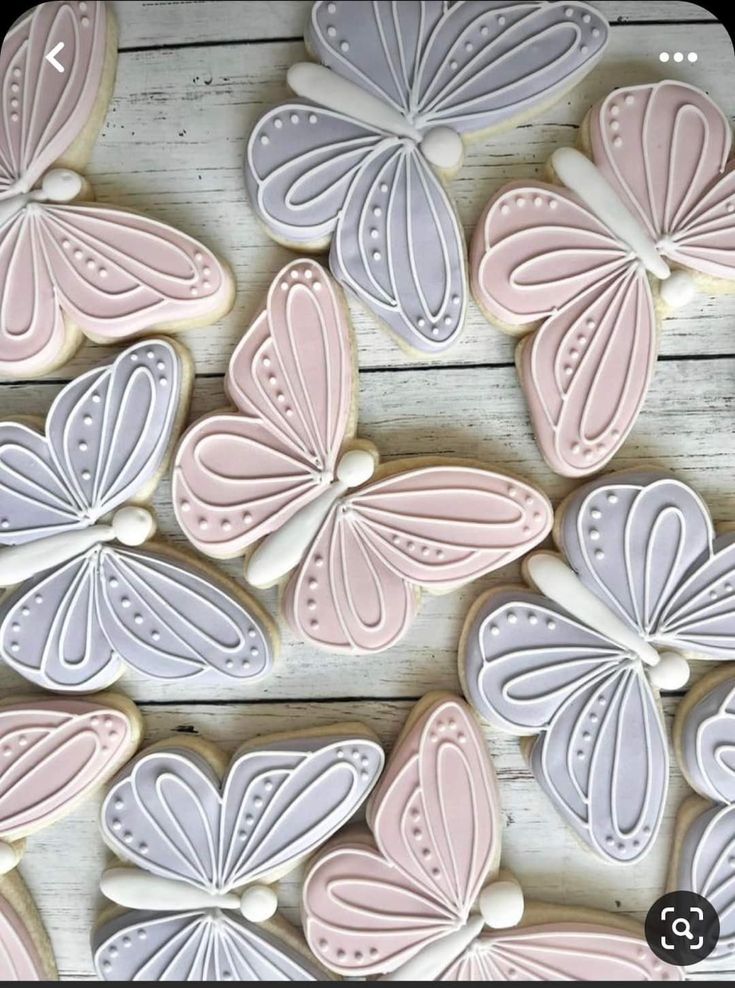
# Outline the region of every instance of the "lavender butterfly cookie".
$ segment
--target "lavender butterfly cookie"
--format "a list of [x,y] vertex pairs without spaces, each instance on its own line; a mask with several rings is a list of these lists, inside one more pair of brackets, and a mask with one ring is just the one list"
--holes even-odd
[[144,751],[113,783],[100,812],[103,838],[125,865],[111,867],[102,875],[101,888],[106,897],[125,910],[107,911],[93,937],[94,964],[101,978],[113,981],[224,981],[325,980],[323,969],[312,959],[296,931],[277,915],[278,899],[273,883],[316,849],[351,817],[373,788],[383,766],[383,751],[363,724],[349,724],[311,731],[264,737],[239,749],[229,764],[221,751],[199,740],[175,738]]
[[416,2],[317,2],[312,7],[304,41],[317,62],[296,64],[288,71],[288,83],[296,98],[270,109],[256,124],[248,144],[245,173],[249,199],[272,237],[297,249],[324,250],[331,242],[330,267],[334,276],[408,347],[422,355],[436,354],[456,342],[464,321],[467,297],[464,235],[443,183],[461,167],[466,139],[506,128],[557,100],[591,70],[605,48],[609,28],[599,12],[583,3]]
[[649,851],[658,830],[668,786],[668,750],[657,690],[679,689],[689,677],[687,658],[735,658],[735,534],[716,536],[707,506],[690,487],[663,472],[628,471],[602,477],[572,493],[557,514],[555,537],[562,555],[542,551],[526,557],[525,575],[535,588],[496,589],[478,601],[467,620],[460,649],[460,673],[466,695],[485,718],[499,728],[528,737],[524,746],[532,771],[559,813],[600,857],[615,863],[635,863]]
[[686,779],[699,795],[690,797],[682,805],[678,813],[668,887],[697,893],[708,899],[716,910],[720,923],[719,939],[711,954],[696,967],[699,972],[732,969],[735,946],[735,795],[735,669],[720,667],[697,683],[679,705],[674,723],[673,740],[678,762]]
[[64,387],[51,406],[43,433],[23,422],[0,422],[0,586],[15,587],[0,603],[0,657],[31,682],[56,691],[89,691],[106,687],[120,676],[126,664],[145,675],[164,680],[214,679],[246,682],[269,671],[275,646],[270,622],[239,587],[154,540],[156,524],[153,513],[143,505],[164,472],[187,407],[192,382],[186,350],[164,339],[140,341],[121,353],[112,363],[84,374]]

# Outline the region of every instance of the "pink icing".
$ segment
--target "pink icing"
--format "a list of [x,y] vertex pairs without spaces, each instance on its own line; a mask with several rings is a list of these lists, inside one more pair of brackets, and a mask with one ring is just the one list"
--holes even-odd
[[393,753],[368,807],[368,821],[374,837],[345,843],[338,840],[323,852],[308,874],[304,886],[305,935],[316,956],[330,968],[344,975],[367,975],[394,970],[424,946],[443,937],[467,921],[469,911],[490,871],[496,866],[500,839],[500,803],[494,771],[477,725],[467,706],[457,699],[440,697],[418,718]]
[[0,982],[17,981],[22,982],[47,980],[47,974],[29,933],[19,916],[7,900],[0,896]]
[[[226,386],[240,413],[212,415],[195,424],[181,441],[174,466],[173,497],[178,521],[196,548],[219,558],[237,555],[302,512],[295,522],[304,522],[309,514],[317,520],[284,596],[284,612],[292,627],[303,638],[320,647],[351,652],[376,652],[391,646],[405,633],[416,612],[419,586],[454,588],[523,555],[549,532],[552,518],[550,505],[542,494],[523,482],[480,467],[454,463],[419,468],[410,462],[394,465],[397,472],[371,483],[339,486],[341,456],[348,442],[353,376],[349,325],[334,283],[317,263],[298,259],[280,271],[270,287],[266,306],[232,356]],[[331,497],[320,515],[316,501]],[[295,567],[292,563],[276,575],[275,581]]]
[[[63,1],[38,4],[15,24],[4,38],[0,55],[0,89],[3,115],[6,123],[0,143],[0,196],[20,181],[20,191],[27,192],[56,160],[61,157],[83,129],[94,107],[104,67],[108,26],[106,4],[90,0],[84,5]],[[65,72],[59,73],[44,56],[59,43],[63,43]]]
[[21,838],[30,831],[60,816],[78,800],[107,779],[130,755],[133,745],[133,729],[129,717],[115,707],[89,700],[63,700],[39,698],[31,702],[18,702],[0,708],[0,836],[7,840]]
[[344,497],[333,509],[305,559],[286,587],[282,606],[290,624],[306,640],[334,649],[348,651],[376,651],[390,646],[402,635],[415,615],[417,605],[416,586],[448,588],[461,585],[518,557],[544,537],[550,526],[551,515],[545,499],[529,485],[480,468],[449,464],[399,472]]
[[[722,176],[731,151],[732,135],[727,118],[705,93],[683,82],[664,82],[614,91],[591,111],[589,136],[592,156],[603,175],[614,187],[627,207],[645,226],[663,254],[675,258],[677,253],[665,239],[673,235],[685,242],[694,214],[700,213],[702,200],[710,189]],[[721,229],[719,234],[732,243],[734,233]],[[727,267],[731,277],[733,265],[731,260]]]
[[624,205],[615,211],[621,228],[615,233],[601,218],[610,194],[584,180],[585,205],[579,196],[560,187],[536,182],[508,184],[489,202],[473,238],[470,269],[474,294],[492,319],[528,330],[543,319],[538,331],[520,347],[519,372],[540,449],[552,468],[567,476],[582,476],[600,469],[615,454],[634,425],[648,389],[656,356],[656,321],[649,281],[635,252],[623,238],[636,223],[649,239],[652,255],[707,274],[730,279],[735,277],[735,221],[731,212],[735,173],[727,161],[731,147],[731,131],[725,116],[705,94],[683,83],[668,82],[615,91],[590,112],[591,154],[599,177],[607,181]]
[[438,695],[413,719],[409,730],[401,737],[368,804],[367,821],[372,833],[336,839],[321,852],[306,873],[303,892],[304,929],[307,941],[321,963],[343,976],[365,976],[397,972],[400,980],[410,978],[404,965],[413,961],[422,965],[422,980],[680,980],[679,971],[657,960],[640,936],[603,923],[570,922],[529,925],[499,931],[483,930],[479,910],[481,889],[495,877],[500,851],[500,800],[494,771],[481,733],[468,707],[458,699]]
[[173,482],[174,507],[181,526],[198,550],[220,558],[241,553],[261,537],[281,526],[287,519],[321,492],[324,478],[330,480],[348,427],[353,383],[350,336],[343,312],[343,303],[327,273],[315,261],[294,261],[278,274],[269,288],[266,309],[256,320],[232,354],[226,381],[227,393],[242,414],[217,414],[198,421],[182,439],[176,457]]
[[483,934],[443,975],[442,980],[463,981],[558,981],[683,981],[681,970],[662,962],[650,951],[641,937],[608,926],[576,923],[550,923]]
[[[115,208],[89,205],[32,205],[9,221],[3,237],[0,229],[0,280],[6,287],[0,324],[0,369],[17,373],[38,371],[54,361],[66,343],[68,334],[60,312],[100,342],[113,342],[151,326],[201,320],[225,306],[231,287],[218,260],[198,241],[161,222]],[[42,255],[36,256],[30,232],[32,228],[43,247]],[[35,209],[34,224],[28,223],[27,209]],[[15,279],[25,290],[11,290]]]
[[[66,202],[78,195],[81,180],[73,173],[50,175],[49,169],[79,136],[94,108],[103,72],[107,42],[107,17],[104,3],[51,2],[39,5],[15,26],[3,43],[0,65],[4,126],[0,128],[0,284],[4,287],[0,314],[0,371],[11,375],[38,374],[58,362],[74,340],[72,326],[77,326],[102,343],[130,336],[145,328],[206,320],[227,307],[231,292],[230,280],[220,262],[197,241],[164,224],[111,207]],[[61,74],[44,58],[44,54],[62,42],[67,70]]]

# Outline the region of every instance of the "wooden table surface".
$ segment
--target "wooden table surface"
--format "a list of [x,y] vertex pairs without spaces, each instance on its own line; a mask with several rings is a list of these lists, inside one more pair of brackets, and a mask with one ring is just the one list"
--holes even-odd
[[[305,56],[301,38],[308,2],[189,2],[185,0],[124,0],[113,4],[119,17],[120,51],[114,95],[87,172],[99,200],[146,211],[202,238],[231,263],[239,289],[233,311],[217,325],[181,334],[197,361],[192,417],[223,404],[222,376],[232,349],[255,312],[273,275],[292,254],[268,240],[246,201],[243,179],[244,143],[261,111],[286,95],[287,66]],[[424,599],[419,618],[400,646],[370,658],[335,657],[305,648],[282,626],[282,645],[273,676],[258,688],[163,686],[127,673],[118,684],[142,706],[149,741],[180,731],[201,733],[231,749],[260,733],[361,717],[390,746],[413,701],[433,688],[457,689],[456,645],[464,614],[479,591],[518,576],[512,567],[448,596]],[[513,341],[489,325],[472,303],[461,341],[429,366],[408,357],[357,303],[352,306],[360,357],[360,435],[375,441],[385,457],[422,453],[470,456],[513,471],[542,486],[556,503],[572,485],[548,471],[534,445],[513,364]],[[608,54],[586,80],[552,110],[496,140],[473,146],[451,191],[468,235],[487,197],[508,179],[536,176],[555,147],[573,143],[586,108],[614,87],[671,77],[701,86],[731,115],[735,112],[732,44],[724,28],[695,3],[650,2],[596,2],[612,24]],[[718,298],[700,297],[664,325],[656,374],[640,421],[614,462],[619,468],[634,463],[667,466],[702,492],[718,522],[735,521],[734,466],[735,294]],[[607,867],[580,845],[543,799],[523,762],[515,739],[486,731],[500,780],[505,814],[504,862],[519,875],[527,896],[642,915],[664,887],[674,813],[687,788],[674,768],[664,823],[654,851],[635,869]],[[89,935],[101,899],[95,889],[107,855],[97,833],[95,801],[30,841],[21,868],[43,914],[63,978],[92,978]],[[90,343],[50,380],[0,385],[0,415],[44,414],[64,381],[111,355]],[[162,532],[184,545],[172,515],[166,482],[155,500]],[[298,874],[281,883],[286,914],[297,922]],[[660,63],[659,51],[697,52],[697,62]],[[2,668],[0,686],[11,692],[29,692],[16,675]],[[257,595],[273,613],[275,593]],[[669,719],[678,702],[671,696],[663,702]],[[241,568],[235,563],[224,567],[238,577]]]

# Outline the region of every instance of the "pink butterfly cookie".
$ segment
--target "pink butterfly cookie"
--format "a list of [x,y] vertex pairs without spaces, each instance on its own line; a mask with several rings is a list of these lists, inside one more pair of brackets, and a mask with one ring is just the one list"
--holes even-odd
[[0,704],[0,875],[0,981],[41,981],[57,977],[52,951],[41,922],[27,890],[14,869],[24,851],[25,838],[71,812],[78,803],[99,788],[127,761],[137,746],[143,724],[135,706],[124,697],[102,693],[93,699],[60,699],[40,697],[7,700]]
[[470,266],[473,293],[489,318],[511,332],[529,333],[519,344],[517,364],[539,446],[551,468],[566,476],[581,476],[600,470],[618,450],[633,427],[646,395],[656,359],[657,317],[690,301],[696,288],[716,292],[735,279],[735,173],[731,159],[732,135],[728,119],[706,94],[686,84],[670,81],[616,90],[590,111],[583,131],[585,154],[567,147],[552,154],[550,165],[557,184],[518,181],[501,189],[489,202],[472,241]]
[[681,980],[678,970],[659,961],[649,950],[639,926],[598,910],[574,910],[524,901],[522,890],[510,876],[498,872],[501,841],[500,799],[495,774],[483,738],[471,711],[462,701],[445,693],[426,696],[413,710],[367,807],[368,831],[337,838],[320,852],[306,873],[303,892],[304,929],[309,945],[322,964],[343,976],[385,975],[384,980],[434,981],[560,980]]
[[524,737],[524,747],[532,772],[558,812],[595,853],[610,863],[634,864],[648,853],[658,833],[668,788],[668,746],[658,691],[681,689],[689,676],[688,659],[735,659],[735,538],[732,533],[717,536],[706,504],[688,485],[660,471],[623,471],[594,480],[575,491],[560,508],[554,527],[561,555],[544,551],[531,554],[523,565],[532,587],[500,587],[479,599],[467,619],[460,647],[460,674],[466,695],[484,718],[500,729]]
[[466,461],[409,459],[377,468],[377,451],[354,439],[353,395],[355,383],[350,330],[342,298],[327,272],[312,260],[295,260],[280,272],[271,285],[265,307],[234,352],[226,379],[226,391],[238,410],[208,415],[188,430],[178,449],[173,470],[173,500],[178,522],[197,549],[217,558],[237,556],[259,544],[247,562],[246,579],[258,586],[271,586],[293,571],[284,591],[283,609],[296,634],[318,647],[355,653],[376,652],[391,646],[404,635],[416,614],[419,588],[450,590],[520,557],[548,534],[553,514],[545,496],[524,482]]
[[[58,0],[39,4],[21,18],[6,35],[0,53],[0,319],[0,374],[32,377],[63,363],[79,344],[82,333],[102,344],[128,338],[152,326],[173,331],[183,325],[212,322],[231,307],[233,295],[232,279],[223,265],[198,241],[165,224],[116,207],[89,204],[89,186],[76,170],[85,162],[113,85],[117,37],[112,13],[103,2]],[[44,55],[62,44],[65,72],[56,70]]]
[[669,879],[669,888],[692,891],[706,897],[716,909],[720,923],[719,939],[711,954],[697,966],[697,970],[713,972],[732,969],[735,940],[735,885],[732,880],[735,861],[735,673],[728,667],[721,667],[697,683],[679,705],[674,724],[673,739],[678,761],[687,780],[699,795],[688,798],[679,809]]

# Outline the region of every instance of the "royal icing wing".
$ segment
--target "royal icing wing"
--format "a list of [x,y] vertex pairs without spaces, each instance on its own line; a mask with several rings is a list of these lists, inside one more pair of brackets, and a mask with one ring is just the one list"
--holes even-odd
[[735,599],[730,595],[735,582],[735,548],[732,536],[716,537],[708,509],[697,493],[678,480],[660,472],[648,471],[594,483],[577,491],[565,512],[560,544],[579,578],[617,614],[659,645],[712,658],[735,658]]
[[[251,883],[306,856],[344,823],[368,794],[382,767],[382,751],[376,743],[365,739],[317,737],[280,742],[243,752],[232,764],[222,786],[207,763],[195,754],[179,750],[154,750],[141,756],[110,789],[101,811],[104,838],[120,857],[151,873],[222,893]],[[181,827],[181,821],[188,821],[185,832]]]
[[161,680],[226,679],[253,680],[267,673],[272,666],[273,646],[260,612],[217,582],[212,576],[159,549],[134,550],[105,546],[91,554],[83,554],[37,579],[31,579],[16,589],[0,604],[0,652],[7,663],[29,680],[57,689],[86,690],[104,687],[115,681],[126,664],[145,675]]
[[427,946],[446,937],[468,920],[469,912],[485,880],[497,866],[500,848],[500,810],[495,776],[476,723],[462,702],[442,697],[434,701],[416,721],[395,750],[367,811],[373,838],[339,841],[323,852],[309,870],[304,885],[304,929],[310,947],[320,961],[343,976],[361,976],[394,971]]
[[62,390],[49,409],[44,438],[14,423],[0,424],[0,501],[3,517],[0,521],[0,544],[11,545],[35,540],[52,532],[74,527],[85,527],[127,500],[145,493],[162,469],[185,399],[183,362],[175,346],[164,340],[145,340],[126,349],[112,364],[82,374]]
[[283,604],[288,620],[303,638],[323,647],[348,651],[378,651],[393,645],[405,632],[417,609],[417,586],[446,589],[460,585],[516,559],[544,537],[552,519],[547,501],[528,485],[484,469],[456,465],[436,466],[396,472],[345,497],[330,513],[305,560],[286,587]]
[[[48,168],[62,156],[83,130],[94,108],[103,73],[109,23],[105,3],[89,0],[81,3],[63,2],[47,2],[28,11],[4,37],[0,51],[0,85],[3,89],[0,110],[0,201],[14,194],[28,192]],[[45,55],[63,44],[66,70],[59,73]]]
[[735,180],[729,160],[732,148],[732,132],[727,118],[705,93],[685,83],[666,81],[610,94],[593,112],[590,119],[590,144],[593,158],[601,173],[646,229],[662,254],[676,263],[712,276],[730,279],[734,278],[733,249],[735,245],[735,220],[727,208],[735,190]]
[[[332,731],[328,734],[278,739],[245,750],[234,759],[222,783],[201,754],[182,748],[155,748],[139,757],[114,783],[100,811],[103,836],[116,853],[136,868],[112,869],[103,876],[102,891],[119,904],[134,908],[95,934],[95,958],[99,974],[110,980],[141,978],[196,980],[204,972],[220,980],[265,978],[312,980],[320,975],[275,933],[254,926],[273,916],[277,901],[274,891],[257,880],[271,882],[315,849],[348,820],[372,788],[383,766],[382,748],[370,739]],[[127,937],[133,949],[129,957],[117,948]]]
[[233,556],[278,527],[301,508],[313,501],[333,478],[336,462],[349,423],[353,380],[351,346],[342,304],[324,270],[313,261],[293,261],[274,280],[269,291],[265,312],[258,317],[232,355],[225,387],[240,414],[214,414],[195,424],[183,438],[177,452],[173,477],[173,499],[178,521],[197,548],[214,556]]
[[0,835],[4,842],[16,841],[66,814],[85,796],[104,782],[128,759],[136,746],[140,723],[132,704],[107,703],[102,695],[98,700],[37,698],[32,701],[5,702],[0,709],[0,751],[3,757],[0,767]]
[[520,345],[519,372],[539,444],[553,469],[573,477],[591,472],[607,462],[634,424],[646,394],[655,361],[655,321],[653,300],[646,274],[631,263],[631,252],[580,199],[552,185],[515,183],[501,191],[489,204],[474,237],[471,253],[472,286],[476,297],[487,314],[511,326],[524,326],[544,319],[540,329]]
[[[54,165],[82,133],[90,118],[96,119],[100,88],[112,82],[107,52],[112,35],[111,18],[102,2],[71,3],[60,0],[38,5],[15,25],[3,43],[0,59],[0,84],[3,96],[0,112],[0,282],[5,288],[0,307],[0,371],[13,376],[37,374],[60,362],[78,343],[80,329],[99,342],[113,342],[155,325],[174,330],[184,323],[211,320],[229,307],[232,293],[230,277],[220,262],[198,241],[165,224],[112,207],[76,202],[84,193],[84,181],[76,172]],[[59,73],[45,57],[46,52],[64,47],[69,70]]]
[[333,275],[412,348],[429,352],[443,350],[455,340],[464,322],[466,302],[465,240],[457,218],[440,181],[418,149],[397,142],[390,148],[377,151],[356,175],[347,194],[332,243],[329,260]]
[[215,925],[206,912],[179,912],[168,915],[154,912],[130,911],[101,925],[92,936],[92,948],[97,975],[103,980],[114,981],[176,982],[249,981],[275,982],[288,981],[324,981],[324,972],[284,941],[235,915],[220,915]]
[[729,676],[707,691],[683,717],[678,713],[674,729],[677,751],[685,775],[697,792],[711,801],[722,804],[735,804],[735,679]]
[[463,236],[448,198],[434,171],[447,172],[460,166],[463,148],[461,135],[507,123],[574,84],[598,59],[607,40],[607,25],[597,12],[583,4],[526,4],[519,6],[487,3],[453,4],[406,2],[394,4],[319,2],[313,6],[305,42],[322,65],[295,65],[289,73],[289,84],[308,103],[286,103],[267,113],[255,127],[247,147],[246,180],[251,201],[275,238],[318,249],[334,235],[329,262],[335,275],[405,342],[420,352],[439,352],[453,343],[461,329],[466,306]]
[[484,933],[440,978],[445,981],[632,981],[683,980],[680,970],[661,962],[650,950],[643,947],[641,937],[612,926],[607,927],[583,923],[545,923],[512,930]]
[[680,689],[689,673],[682,653],[725,658],[735,654],[735,621],[726,586],[735,585],[729,537],[720,548],[706,506],[694,491],[665,473],[628,471],[592,482],[567,499],[558,524],[559,543],[570,565],[554,555],[540,552],[526,561],[529,576],[546,597],[520,590],[495,592],[478,605],[466,628],[462,660],[467,695],[488,720],[516,734],[540,734],[530,748],[530,764],[540,784],[562,814],[600,855],[611,861],[635,861],[646,853],[657,832],[667,786],[668,760],[664,729],[653,687]]

